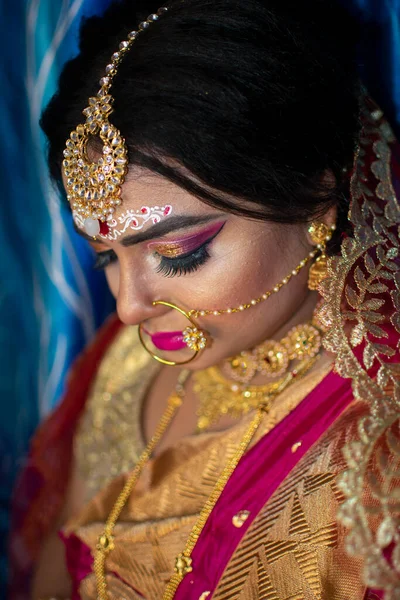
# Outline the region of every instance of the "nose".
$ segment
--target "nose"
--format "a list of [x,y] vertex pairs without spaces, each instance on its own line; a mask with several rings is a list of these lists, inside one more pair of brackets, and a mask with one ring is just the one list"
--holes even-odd
[[118,317],[125,325],[136,325],[148,319],[158,312],[152,304],[153,299],[150,291],[144,279],[125,272],[121,268],[120,273],[119,285],[116,304]]

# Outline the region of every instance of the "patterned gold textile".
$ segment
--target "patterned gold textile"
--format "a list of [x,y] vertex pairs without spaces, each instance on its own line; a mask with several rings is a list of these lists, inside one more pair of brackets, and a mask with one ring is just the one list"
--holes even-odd
[[146,389],[159,367],[143,349],[138,338],[136,327],[124,327],[102,361],[91,390],[75,441],[75,456],[79,472],[86,484],[89,497],[101,489],[117,475],[131,470],[144,446],[139,423],[142,400]]
[[[273,600],[294,598],[315,599],[324,597],[323,590],[330,589],[332,600],[361,599],[365,590],[360,577],[360,561],[346,558],[343,543],[343,529],[337,526],[335,516],[341,497],[335,483],[336,475],[344,468],[340,448],[351,433],[360,408],[351,408],[305,458],[282,485],[252,525],[231,560],[214,596],[217,600],[269,598]],[[122,581],[112,577],[108,578],[110,598],[140,598],[123,581],[150,600],[160,599],[173,567],[174,557],[181,551],[200,509],[206,500],[224,465],[232,454],[251,416],[224,432],[206,433],[184,439],[152,461],[148,466],[116,526],[116,546],[108,560],[108,570],[117,572]],[[136,342],[136,330],[125,327],[111,347],[101,365],[76,442],[79,468],[86,478],[92,476],[89,482],[95,496],[77,517],[68,524],[66,531],[76,533],[90,548],[94,548],[107,516],[125,480],[126,474],[114,479],[114,472],[124,472],[131,468],[143,444],[137,421],[144,393],[157,369],[146,369],[151,365]],[[322,365],[282,395],[265,420],[259,437],[265,434],[292,410],[317,385],[330,369],[330,365]],[[91,575],[81,583],[80,593],[83,600],[96,599],[95,577]],[[93,468],[94,457],[105,456],[110,442],[113,449],[104,470],[100,462]],[[123,432],[118,427],[118,417],[121,413],[125,415]],[[346,565],[346,578],[342,578],[342,565]],[[104,489],[107,476],[112,483]],[[123,446],[127,436],[131,445]],[[284,576],[289,569],[291,577]]]
[[[338,512],[338,517],[350,530],[346,543],[348,553],[364,559],[363,579],[371,587],[384,591],[384,600],[397,600],[400,596],[400,534],[399,530],[400,508],[400,444],[399,439],[400,393],[400,209],[398,196],[400,180],[400,159],[399,144],[380,110],[366,98],[361,113],[363,126],[351,182],[351,203],[349,217],[354,229],[352,236],[343,240],[340,256],[330,259],[327,277],[320,288],[324,301],[319,317],[328,330],[324,341],[325,347],[336,354],[335,368],[342,377],[351,378],[355,398],[369,404],[370,412],[359,420],[355,437],[344,448],[347,468],[339,483],[346,499]],[[354,350],[357,346],[363,350],[361,360],[355,358]]]
[[343,497],[336,484],[336,477],[345,467],[342,451],[343,444],[353,437],[357,418],[364,412],[360,404],[353,404],[326,434],[321,442],[311,449],[273,496],[255,520],[229,563],[213,600],[307,600],[343,600],[363,598],[366,590],[361,577],[361,560],[347,557],[344,546],[344,528],[337,524],[336,514]]

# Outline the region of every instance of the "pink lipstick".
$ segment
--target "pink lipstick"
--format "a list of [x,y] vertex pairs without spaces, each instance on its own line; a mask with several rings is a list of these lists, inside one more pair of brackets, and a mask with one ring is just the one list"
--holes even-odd
[[176,331],[174,332],[159,332],[152,334],[147,332],[150,337],[153,344],[157,349],[167,351],[177,351],[182,349],[187,348],[187,344],[183,340],[183,331]]

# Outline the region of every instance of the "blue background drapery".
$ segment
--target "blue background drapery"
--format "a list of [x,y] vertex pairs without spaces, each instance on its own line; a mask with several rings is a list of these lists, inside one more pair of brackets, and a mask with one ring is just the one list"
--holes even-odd
[[[113,307],[103,276],[91,270],[92,257],[86,245],[73,231],[67,209],[63,207],[49,181],[45,162],[44,141],[38,123],[41,111],[55,90],[57,78],[63,63],[76,52],[78,25],[81,17],[102,12],[111,0],[4,0],[0,5],[0,21],[3,25],[0,48],[3,63],[2,91],[0,95],[1,135],[0,156],[2,192],[0,203],[0,234],[2,255],[0,259],[0,388],[2,401],[0,427],[0,598],[6,598],[6,545],[10,496],[17,472],[23,464],[30,438],[38,423],[61,398],[65,377],[72,360]],[[363,25],[359,52],[361,73],[366,85],[385,111],[400,137],[400,0],[339,0]]]
[[[400,139],[400,0],[338,0],[356,18],[360,26],[361,38],[359,44],[359,61],[361,77],[370,93],[381,106],[396,132],[398,139]],[[340,43],[340,32],[338,32],[338,43]]]
[[86,245],[72,229],[67,209],[62,206],[48,179],[43,137],[38,123],[41,110],[54,92],[62,64],[76,52],[78,24],[82,16],[102,11],[109,0],[7,0],[0,3],[0,21],[3,25],[0,41],[0,54],[2,58],[2,88],[0,96],[1,134],[0,157],[1,172],[0,229],[1,248],[0,267],[0,390],[1,394],[0,445],[1,466],[0,477],[0,598],[6,598],[6,546],[10,496],[16,475],[23,462],[31,436],[39,421],[50,411],[62,394],[66,373],[75,355],[92,336],[113,305],[103,276],[91,270],[92,258]]

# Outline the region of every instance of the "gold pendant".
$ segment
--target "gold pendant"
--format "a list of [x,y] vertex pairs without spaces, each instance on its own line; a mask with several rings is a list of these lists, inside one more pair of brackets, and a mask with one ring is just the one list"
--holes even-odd
[[327,274],[327,257],[324,252],[322,255],[318,257],[310,267],[309,271],[308,282],[308,288],[313,291],[318,290],[320,283],[326,278]]

